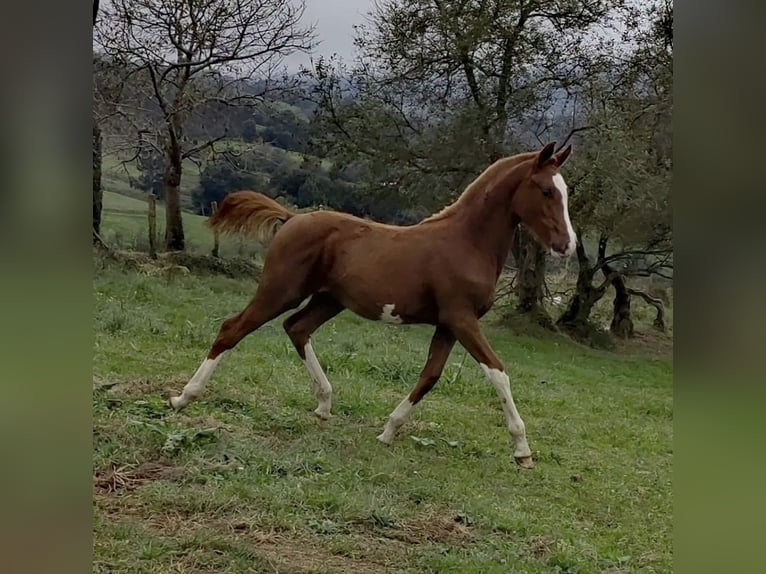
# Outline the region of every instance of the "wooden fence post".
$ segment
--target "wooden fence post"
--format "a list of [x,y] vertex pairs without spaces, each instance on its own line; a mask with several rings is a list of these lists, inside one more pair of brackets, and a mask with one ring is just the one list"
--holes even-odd
[[149,194],[148,209],[148,222],[149,226],[148,230],[149,236],[149,254],[152,259],[157,259],[156,242],[156,195],[152,194]]
[[[219,258],[219,235],[218,230],[214,230],[214,246],[212,252],[212,257]],[[211,216],[215,214],[218,210],[218,203],[215,201],[211,201]]]

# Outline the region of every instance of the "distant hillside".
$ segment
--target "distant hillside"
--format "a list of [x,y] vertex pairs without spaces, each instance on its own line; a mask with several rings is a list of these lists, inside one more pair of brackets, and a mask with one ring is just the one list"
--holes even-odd
[[[119,193],[105,191],[103,196],[102,235],[107,244],[119,247],[144,251],[148,251],[148,204],[146,200],[129,197]],[[205,223],[208,218],[190,213],[183,213],[185,233],[188,251],[209,254],[213,247],[214,242],[212,233]],[[264,249],[259,243],[239,238],[223,237],[220,242],[220,253],[222,257],[238,255],[243,256],[260,255]],[[165,225],[165,212],[163,206],[157,205],[157,226],[158,238],[161,246]]]

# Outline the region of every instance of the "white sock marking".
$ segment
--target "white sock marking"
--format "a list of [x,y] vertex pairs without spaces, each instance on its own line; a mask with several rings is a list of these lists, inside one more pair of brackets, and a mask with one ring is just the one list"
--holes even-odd
[[480,366],[491,383],[495,388],[501,400],[503,410],[505,415],[508,430],[515,442],[515,446],[514,457],[527,457],[531,456],[531,451],[528,445],[525,432],[525,425],[517,410],[511,393],[509,376],[506,373],[497,369],[491,368],[480,362]]
[[559,172],[552,179],[562,196],[564,218],[566,225],[569,239],[564,256],[570,256],[574,252],[576,245],[576,235],[571,224],[568,209],[568,189],[563,177]]
[[314,411],[317,416],[325,420],[330,418],[332,394],[332,388],[315,354],[310,339],[304,346],[305,359],[304,363],[312,379],[314,386],[314,391],[319,403],[317,409]]
[[203,393],[207,383],[215,370],[224,353],[222,353],[214,359],[206,358],[202,363],[193,376],[185,386],[180,396],[170,398],[171,405],[175,410],[179,410],[186,406],[191,400],[196,398]]
[[403,322],[402,318],[398,315],[394,315],[393,311],[395,307],[395,304],[384,304],[382,310],[380,318],[382,321],[393,324],[400,324]]
[[390,444],[399,428],[408,420],[413,405],[408,396],[402,401],[390,415],[383,432],[377,436],[377,439],[386,444]]

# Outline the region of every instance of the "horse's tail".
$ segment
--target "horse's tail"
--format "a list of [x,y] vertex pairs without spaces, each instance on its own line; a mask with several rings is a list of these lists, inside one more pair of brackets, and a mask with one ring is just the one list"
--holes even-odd
[[207,222],[210,227],[221,234],[241,234],[261,240],[269,238],[274,234],[277,224],[285,222],[295,215],[295,214],[270,197],[253,191],[238,191],[227,195],[219,207],[218,211],[209,218]]

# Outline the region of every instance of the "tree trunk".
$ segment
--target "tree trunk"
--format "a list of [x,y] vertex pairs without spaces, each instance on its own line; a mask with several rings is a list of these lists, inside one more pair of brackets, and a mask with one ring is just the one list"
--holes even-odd
[[[613,316],[610,328],[611,332],[616,336],[624,339],[634,337],[634,326],[631,315],[631,296],[626,285],[623,277],[619,273],[615,273],[611,282],[615,289],[615,297],[613,303]],[[611,274],[615,271],[605,264],[604,269],[605,274]]]
[[148,228],[149,250],[150,257],[156,260],[157,258],[156,239],[157,241],[156,232],[156,195],[149,193],[148,212]]
[[517,311],[534,319],[534,321],[547,328],[554,328],[553,322],[542,304],[544,293],[545,270],[546,266],[545,251],[533,237],[519,226],[516,233],[513,250],[514,257],[518,268],[517,287],[517,294],[518,298]]
[[166,150],[166,165],[164,177],[165,205],[166,217],[165,246],[168,251],[182,251],[186,248],[180,204],[180,188],[182,169],[182,162],[179,150]]
[[648,304],[652,306],[656,309],[656,316],[653,325],[656,329],[662,332],[666,332],[666,327],[664,317],[664,305],[662,299],[652,296],[645,292],[634,289],[627,289],[629,295],[633,295],[641,297]]
[[[589,261],[585,249],[578,236],[576,252],[578,260],[578,275],[575,292],[566,309],[556,322],[571,332],[585,332],[589,326],[589,319],[594,306],[603,296],[606,291],[606,286],[593,287],[593,282],[596,271]],[[598,249],[601,257],[602,249]]]
[[93,209],[92,228],[93,243],[97,245],[102,245],[100,234],[100,229],[103,199],[102,180],[101,174],[102,168],[102,133],[97,121],[93,118],[92,152],[93,186],[93,192],[92,205]]
[[[212,257],[219,258],[219,231],[215,228],[213,232],[214,236],[214,244],[212,252]],[[215,215],[218,210],[218,201],[211,201],[211,216]]]

